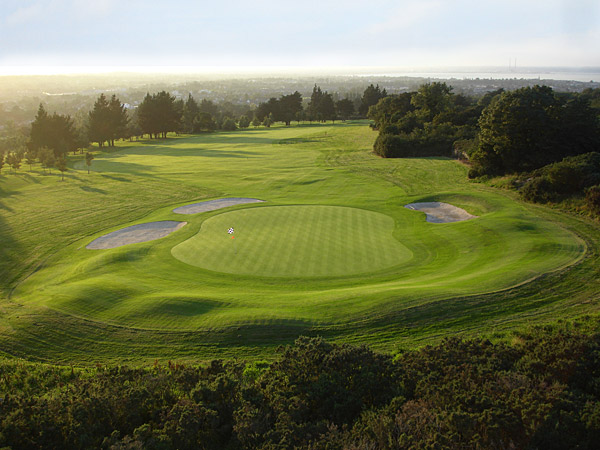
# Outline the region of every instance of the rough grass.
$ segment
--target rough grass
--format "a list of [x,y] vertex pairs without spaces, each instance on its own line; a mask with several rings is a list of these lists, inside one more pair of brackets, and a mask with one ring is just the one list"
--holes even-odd
[[[123,143],[115,150],[97,153],[89,177],[85,168],[69,170],[64,183],[56,174],[44,175],[42,169],[0,176],[0,277],[5,294],[0,306],[0,349],[8,354],[39,360],[86,363],[151,361],[155,358],[193,360],[231,356],[264,357],[302,333],[351,342],[364,342],[386,350],[437,340],[452,333],[501,335],[524,325],[597,312],[598,282],[597,228],[592,223],[521,202],[509,193],[466,181],[466,169],[455,161],[440,158],[383,160],[370,153],[375,133],[360,123],[255,129],[140,143]],[[268,201],[184,217],[190,223],[175,234],[156,241],[100,251],[85,250],[85,245],[103,234],[139,222],[182,219],[172,208],[197,201],[223,197],[255,197]],[[425,214],[403,208],[407,202],[444,201],[463,208],[480,218],[451,225],[426,223]],[[231,225],[237,230],[233,243],[225,232]],[[71,167],[80,167],[80,156],[71,159]]]

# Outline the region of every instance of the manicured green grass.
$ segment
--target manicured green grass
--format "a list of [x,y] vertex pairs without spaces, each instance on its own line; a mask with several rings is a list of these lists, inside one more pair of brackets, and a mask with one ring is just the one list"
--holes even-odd
[[[396,265],[411,258],[411,252],[392,237],[395,222],[388,216],[356,208],[306,205],[304,206],[264,207],[224,213],[206,220],[198,234],[173,248],[172,253],[176,258],[188,264],[206,269],[225,273],[264,276],[311,277],[330,276],[343,276],[376,271]],[[230,227],[234,227],[233,236],[226,233]]]
[[[40,360],[87,363],[101,362],[148,361],[157,358],[196,360],[217,357],[268,357],[279,344],[289,343],[302,333],[351,342],[364,342],[383,349],[417,345],[457,333],[484,333],[498,337],[526,324],[597,313],[600,284],[598,280],[598,226],[542,207],[524,204],[503,191],[468,182],[464,165],[444,158],[383,160],[370,153],[375,135],[364,123],[342,124],[264,128],[136,143],[120,143],[118,148],[97,153],[89,177],[80,156],[73,157],[65,183],[35,167],[32,172],[0,175],[0,272],[4,297],[0,304],[0,350],[9,354]],[[88,250],[84,247],[97,237],[126,226],[156,220],[185,220],[189,224],[164,239],[107,250]],[[444,200],[480,217],[460,223],[432,224],[425,221],[425,214],[403,208],[404,203]],[[265,203],[241,205],[185,217],[171,211],[179,205],[226,197],[261,198]],[[229,227],[236,228],[233,241],[226,232]]]

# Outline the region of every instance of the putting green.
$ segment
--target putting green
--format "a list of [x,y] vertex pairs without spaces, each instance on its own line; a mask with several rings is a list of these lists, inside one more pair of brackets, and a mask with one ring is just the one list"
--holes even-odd
[[[387,215],[356,208],[345,207],[304,205],[296,206],[262,207],[230,212],[214,216],[203,223],[199,233],[172,249],[173,256],[188,264],[213,271],[246,275],[300,277],[341,276],[376,271],[406,262],[413,254],[392,236],[395,221]],[[231,236],[227,231],[231,226],[236,231]]]

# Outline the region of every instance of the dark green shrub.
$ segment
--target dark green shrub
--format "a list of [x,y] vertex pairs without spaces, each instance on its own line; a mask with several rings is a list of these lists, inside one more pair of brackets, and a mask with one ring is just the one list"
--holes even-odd
[[526,200],[538,203],[545,203],[549,201],[553,201],[555,198],[555,194],[550,180],[546,176],[530,178],[523,186],[520,192],[522,197]]
[[381,134],[391,134],[396,135],[400,134],[400,131],[397,125],[393,124],[387,124],[386,126],[385,124],[381,130]]
[[230,118],[227,118],[223,121],[222,128],[225,131],[234,131],[238,128],[237,127],[234,120]]
[[600,185],[596,185],[591,187],[586,190],[586,203],[588,210],[597,215],[600,215]]
[[417,136],[402,134],[396,135],[380,133],[375,142],[374,147],[374,152],[378,155],[387,158],[420,157],[443,156],[450,157],[452,152],[452,141],[433,138],[427,135]]

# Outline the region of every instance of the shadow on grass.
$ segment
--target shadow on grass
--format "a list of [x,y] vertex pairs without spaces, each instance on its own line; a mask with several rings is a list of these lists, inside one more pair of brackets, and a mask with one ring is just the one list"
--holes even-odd
[[[22,264],[19,259],[23,257],[21,247],[18,242],[13,236],[13,230],[6,222],[4,218],[0,214],[0,292],[7,292],[12,286],[18,275],[19,268],[22,268]],[[0,189],[0,210],[13,211],[10,207],[5,206],[2,200],[5,198],[2,191]]]
[[275,143],[281,145],[302,144],[307,143],[311,143],[320,142],[324,141],[322,139],[318,139],[312,138],[311,139],[298,137],[299,138],[293,138],[283,139]]
[[112,175],[102,174],[101,175],[102,177],[110,179],[115,181],[126,182],[131,182],[131,180],[126,178]]
[[105,190],[83,185],[85,186],[80,186],[80,189],[87,192],[92,192],[101,194],[105,194],[107,193]]

